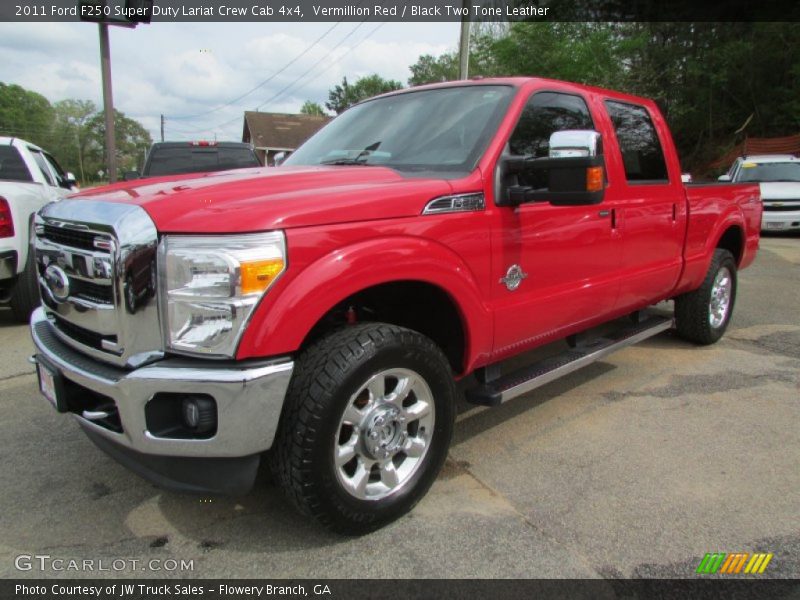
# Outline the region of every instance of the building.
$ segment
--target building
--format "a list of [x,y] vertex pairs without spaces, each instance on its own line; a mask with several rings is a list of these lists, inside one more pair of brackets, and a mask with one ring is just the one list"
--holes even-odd
[[280,152],[291,153],[325,124],[333,117],[301,114],[284,114],[246,111],[244,117],[242,141],[253,145],[259,158],[267,165],[273,165],[275,155]]

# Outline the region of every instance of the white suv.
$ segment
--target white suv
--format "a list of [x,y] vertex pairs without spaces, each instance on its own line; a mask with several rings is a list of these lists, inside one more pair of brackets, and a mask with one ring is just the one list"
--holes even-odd
[[720,176],[719,181],[748,182],[759,182],[763,204],[762,231],[800,230],[800,158],[790,155],[755,155],[737,158],[726,175]]

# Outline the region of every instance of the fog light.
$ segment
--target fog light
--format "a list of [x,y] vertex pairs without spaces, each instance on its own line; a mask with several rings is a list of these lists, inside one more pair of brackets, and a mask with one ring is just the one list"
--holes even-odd
[[186,426],[197,433],[204,433],[216,429],[216,408],[213,400],[205,397],[188,397],[183,399],[182,408],[183,419]]

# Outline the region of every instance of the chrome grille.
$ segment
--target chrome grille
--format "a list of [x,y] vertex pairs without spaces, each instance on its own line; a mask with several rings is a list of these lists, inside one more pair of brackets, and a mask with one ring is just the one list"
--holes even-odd
[[49,225],[45,224],[43,229],[42,236],[43,238],[64,246],[89,250],[93,250],[98,246],[95,246],[95,241],[98,237],[103,238],[107,238],[96,233],[85,230],[73,229],[63,225],[61,226]]
[[793,212],[800,211],[800,199],[784,199],[782,200],[763,200],[763,210],[767,212]]
[[115,365],[133,368],[164,356],[156,298],[156,264],[157,232],[147,213],[139,206],[75,199],[49,204],[36,215],[34,244],[44,309],[60,339],[79,351]]

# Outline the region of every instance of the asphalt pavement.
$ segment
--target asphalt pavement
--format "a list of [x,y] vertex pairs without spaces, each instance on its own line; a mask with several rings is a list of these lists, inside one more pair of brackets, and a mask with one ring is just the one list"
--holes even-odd
[[[267,479],[248,496],[234,499],[206,499],[160,491],[97,450],[70,418],[55,413],[38,392],[32,366],[26,360],[33,351],[26,326],[12,323],[10,312],[0,309],[0,520],[0,577],[254,577],[287,578],[395,577],[516,578],[691,577],[706,552],[767,552],[775,554],[763,577],[800,577],[800,289],[800,235],[766,237],[755,265],[741,273],[734,317],[725,339],[712,347],[695,347],[667,332],[493,410],[462,406],[448,462],[429,494],[412,513],[378,532],[359,538],[336,537],[293,511]],[[70,560],[93,561],[93,569],[69,570]],[[192,564],[182,570],[169,560]]]

